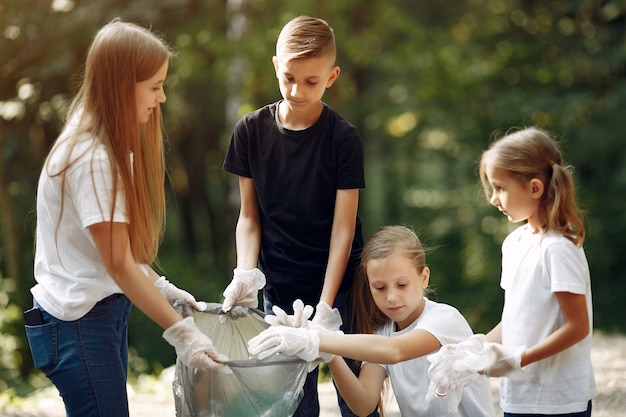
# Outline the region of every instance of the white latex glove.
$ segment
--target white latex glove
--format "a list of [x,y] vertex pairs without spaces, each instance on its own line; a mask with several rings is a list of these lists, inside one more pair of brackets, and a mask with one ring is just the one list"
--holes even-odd
[[428,374],[430,381],[429,388],[425,399],[431,401],[438,397],[447,397],[448,408],[456,414],[462,397],[463,388],[479,377],[478,371],[484,367],[489,362],[489,358],[485,351],[486,339],[484,334],[476,334],[457,344],[445,344],[435,353],[431,354],[426,357],[431,364],[428,370]]
[[511,347],[496,343],[486,343],[484,347],[489,358],[488,364],[479,372],[491,377],[510,377],[514,379],[523,377],[523,372],[521,366],[521,358],[526,349],[526,346],[516,347]]
[[311,321],[309,328],[320,331],[327,332],[339,332],[342,324],[343,324],[341,316],[337,308],[331,308],[325,301],[320,301],[317,305],[315,315]]
[[431,363],[428,369],[428,375],[430,380],[429,389],[425,399],[430,401],[438,397],[444,397],[448,396],[449,392],[458,389],[453,372],[453,364],[456,359],[456,344],[445,344],[438,351],[427,356],[426,359]]
[[272,326],[248,341],[248,349],[249,353],[256,356],[260,359],[264,359],[278,353],[297,356],[306,361],[311,362],[315,361],[319,356],[319,336],[316,331],[305,329],[307,328],[296,328],[284,326]]
[[275,315],[269,314],[265,316],[265,321],[273,326],[277,326],[281,325],[294,328],[303,327],[305,328],[309,326],[309,319],[313,313],[313,307],[309,305],[305,306],[302,300],[296,299],[293,304],[294,315],[288,315],[283,309],[275,305],[271,307]]
[[[337,308],[331,308],[325,301],[320,301],[317,305],[315,315],[310,323],[309,328],[315,330],[328,333],[330,332],[334,333],[341,332],[340,328],[343,323],[341,316]],[[334,358],[334,354],[326,353],[320,353],[320,356],[324,362],[329,363]]]
[[168,301],[172,306],[177,300],[181,300],[190,304],[195,310],[202,311],[201,307],[198,303],[193,295],[186,291],[178,288],[173,284],[168,281],[164,276],[162,276],[153,284],[159,291]]
[[265,275],[257,268],[249,270],[244,270],[236,267],[233,272],[233,277],[230,284],[226,288],[223,293],[225,299],[222,306],[222,310],[227,312],[235,305],[241,305],[255,308],[258,307],[258,291],[264,287],[266,282]]
[[195,324],[192,317],[187,317],[176,323],[164,331],[163,338],[175,348],[178,358],[187,366],[205,371],[217,369],[223,366],[220,362],[224,362],[229,359],[223,355],[219,355],[216,350],[210,339],[199,330]]

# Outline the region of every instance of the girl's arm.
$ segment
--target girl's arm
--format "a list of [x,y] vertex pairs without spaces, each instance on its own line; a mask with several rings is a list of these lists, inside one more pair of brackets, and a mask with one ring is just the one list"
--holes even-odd
[[337,190],[334,214],[329,251],[329,256],[322,290],[320,300],[325,302],[332,307],[343,278],[350,254],[355,231],[358,206],[359,193],[359,189],[342,189]]
[[566,292],[556,292],[555,294],[564,318],[564,324],[544,340],[526,350],[522,355],[521,366],[525,366],[532,363],[552,356],[572,346],[582,340],[589,334],[590,326],[585,295]]
[[133,258],[130,246],[127,223],[105,222],[92,225],[88,228],[93,238],[96,247],[108,273],[132,303],[151,319],[164,329],[163,338],[175,348],[178,357],[188,366],[205,370],[216,369],[223,365],[215,361],[223,360],[218,354],[209,338],[200,332],[193,322],[191,316],[184,319],[172,308],[167,300],[154,285],[153,280],[155,274],[153,270],[148,278]]
[[375,410],[380,398],[386,374],[384,368],[379,365],[371,363],[367,363],[362,366],[358,379],[354,374],[344,360],[339,356],[335,356],[328,365],[336,385],[342,396],[353,412],[359,416],[367,416]]
[[135,306],[165,330],[182,319],[159,292],[157,288],[152,284],[156,274],[152,273],[148,279],[133,257],[131,251],[127,223],[111,222],[104,222],[89,226],[89,230],[94,241],[96,247],[108,273]]
[[501,329],[501,322],[499,322],[486,336],[487,341],[501,344],[502,342]]
[[348,334],[319,332],[319,351],[325,352],[361,361],[383,364],[393,364],[426,355],[435,351],[441,347],[439,340],[430,333],[424,330],[417,329],[397,337],[391,337],[369,334]]
[[239,216],[236,227],[236,239],[237,267],[246,270],[253,269],[257,267],[260,249],[261,231],[258,201],[254,184],[252,178],[239,176],[239,186],[241,203]]

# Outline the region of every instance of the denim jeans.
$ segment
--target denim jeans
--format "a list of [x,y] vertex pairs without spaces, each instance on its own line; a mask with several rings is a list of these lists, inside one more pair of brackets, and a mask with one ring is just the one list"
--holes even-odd
[[35,366],[40,370],[54,383],[64,401],[67,417],[123,417],[129,415],[126,385],[128,362],[127,327],[131,304],[124,294],[114,294],[97,303],[91,311],[77,321],[61,321],[44,311],[35,301],[34,305],[41,309],[44,324],[37,326],[25,326]]
[[536,414],[520,414],[504,413],[504,417],[591,417],[592,405],[591,399],[588,403],[588,409],[582,412],[569,413],[552,415]]
[[[319,374],[319,367],[317,367],[307,375],[304,386],[304,395],[298,407],[292,417],[318,417],[320,413],[320,407],[317,386]],[[346,333],[353,333],[351,323],[352,323],[349,297],[349,293],[342,293],[337,295],[334,305],[339,311],[343,322],[342,330]],[[342,417],[356,417],[340,394],[337,389],[337,397],[339,407]],[[264,296],[264,312],[267,314],[274,314],[272,310],[272,303]],[[288,306],[279,306],[288,314],[293,314],[292,305]],[[352,368],[352,360],[343,358],[351,368]],[[375,411],[367,417],[378,417],[378,412]]]

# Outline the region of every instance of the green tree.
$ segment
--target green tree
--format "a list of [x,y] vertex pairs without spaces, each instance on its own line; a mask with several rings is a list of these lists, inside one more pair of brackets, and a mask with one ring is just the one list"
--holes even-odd
[[[478,183],[476,162],[493,137],[515,126],[537,125],[553,132],[561,140],[567,161],[574,166],[579,198],[588,215],[589,236],[585,246],[592,272],[595,328],[626,331],[617,309],[626,281],[621,251],[625,243],[626,149],[623,145],[626,99],[624,30],[626,6],[621,0],[444,0],[434,3],[410,1],[304,0],[194,0],[134,1],[104,0],[97,2],[10,0],[0,3],[0,330],[0,390],[18,377],[33,374],[20,312],[31,305],[35,192],[40,166],[60,129],[66,104],[75,92],[86,50],[96,30],[116,16],[157,29],[177,52],[168,78],[164,118],[168,142],[168,227],[159,258],[169,279],[202,299],[219,302],[234,265],[234,229],[238,211],[237,180],[220,169],[234,122],[246,112],[280,98],[271,60],[280,28],[291,18],[304,13],[326,19],[335,30],[341,76],[323,99],[358,127],[366,147],[366,189],[361,192],[360,212],[366,238],[384,224],[411,224],[434,250],[429,256],[437,299],[457,306],[477,331],[487,331],[498,321],[503,297],[499,286],[500,244],[512,225],[485,201]],[[130,343],[135,352],[131,365],[136,372],[157,370],[174,362],[174,352],[160,337],[161,330],[138,312],[131,320]]]

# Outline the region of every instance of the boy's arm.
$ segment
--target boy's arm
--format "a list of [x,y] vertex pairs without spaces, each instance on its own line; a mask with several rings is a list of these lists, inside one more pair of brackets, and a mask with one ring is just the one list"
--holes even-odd
[[326,302],[329,306],[333,306],[335,299],[343,278],[350,254],[356,226],[356,220],[358,207],[359,189],[338,189],[336,195],[335,208],[330,242],[329,255],[320,301]]
[[260,220],[258,203],[255,186],[252,178],[239,176],[239,186],[241,203],[239,216],[236,227],[236,241],[237,267],[246,270],[253,269],[257,267],[260,248],[261,234]]
[[329,363],[329,368],[338,389],[346,402],[353,412],[359,416],[367,416],[375,410],[380,398],[386,374],[384,368],[377,364],[371,363],[367,363],[362,366],[358,379],[343,359],[337,355]]
[[237,259],[236,267],[233,271],[233,277],[230,283],[223,292],[224,300],[222,307],[222,311],[230,311],[233,306],[242,305],[256,308],[258,304],[258,291],[263,288],[266,282],[265,276],[257,267],[260,248],[261,232],[258,202],[254,183],[251,178],[240,176],[239,181],[240,196],[241,200],[240,212],[235,231]]

